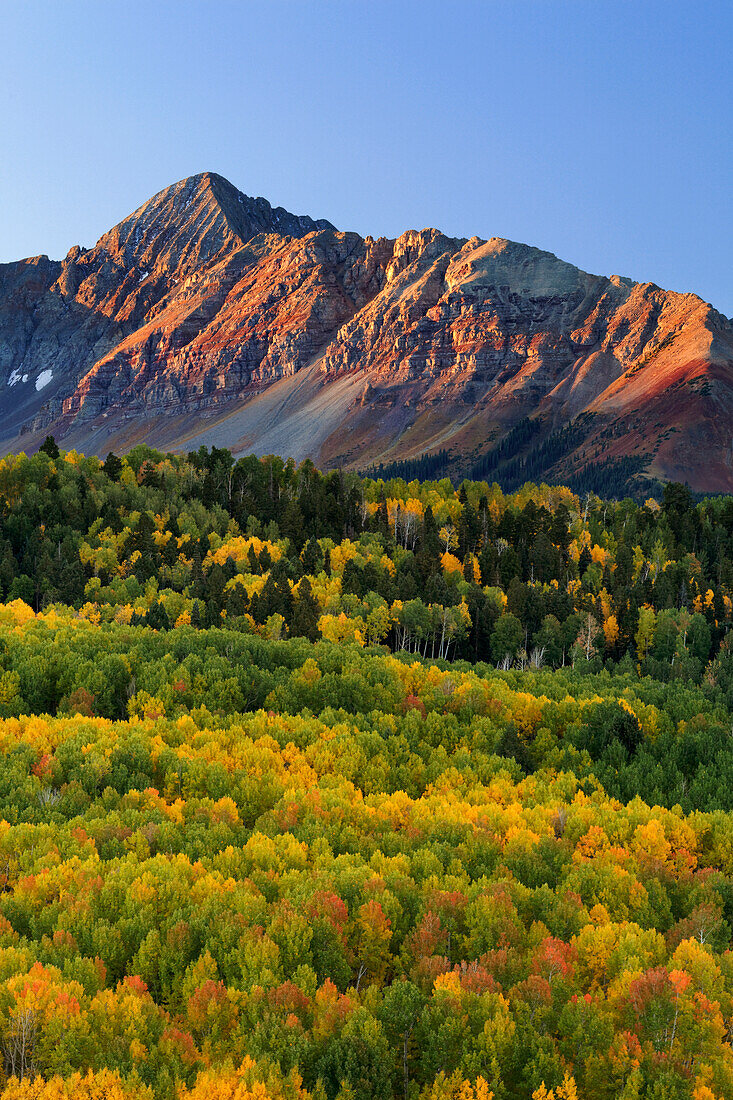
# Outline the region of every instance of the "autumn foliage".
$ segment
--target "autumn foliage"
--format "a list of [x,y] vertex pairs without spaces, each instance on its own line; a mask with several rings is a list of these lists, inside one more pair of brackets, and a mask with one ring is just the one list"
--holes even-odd
[[[670,492],[661,506],[579,500],[567,490],[528,486],[509,499],[496,486],[359,482],[272,460],[232,463],[220,452],[183,458],[134,454],[117,465],[72,455],[1,462],[0,645],[0,1096],[9,1100],[584,1100],[726,1100],[733,1095],[733,779],[728,506]],[[23,563],[30,544],[40,564],[31,577]],[[705,530],[714,534],[711,552],[697,556]]]

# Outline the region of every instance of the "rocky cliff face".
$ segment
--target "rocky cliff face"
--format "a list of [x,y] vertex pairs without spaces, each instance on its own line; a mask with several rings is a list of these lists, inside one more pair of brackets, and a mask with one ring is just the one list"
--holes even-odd
[[31,449],[51,430],[63,445],[104,452],[142,441],[174,450],[211,442],[238,450],[278,450],[326,463],[362,466],[446,450],[452,469],[469,472],[524,417],[534,423],[533,446],[549,439],[543,473],[569,476],[591,463],[633,459],[633,469],[689,481],[694,488],[733,490],[733,325],[700,299],[621,279],[589,275],[543,251],[504,240],[453,240],[434,230],[404,233],[397,241],[359,237],[245,196],[220,177],[207,173],[180,182],[157,195],[86,250],[76,247],[59,263],[43,257],[0,266],[0,437],[3,449]]

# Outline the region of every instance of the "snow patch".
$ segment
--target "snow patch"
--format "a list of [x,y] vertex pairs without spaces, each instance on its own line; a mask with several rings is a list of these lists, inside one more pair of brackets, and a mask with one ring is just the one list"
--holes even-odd
[[36,391],[39,391],[47,385],[52,380],[53,374],[52,370],[48,369],[41,372],[36,379],[35,384]]
[[7,381],[7,385],[12,387],[22,380],[22,378],[20,370],[16,368],[11,373]]

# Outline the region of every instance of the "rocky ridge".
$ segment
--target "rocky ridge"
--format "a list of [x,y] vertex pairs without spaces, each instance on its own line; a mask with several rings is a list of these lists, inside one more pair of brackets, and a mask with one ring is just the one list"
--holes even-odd
[[591,463],[628,461],[651,475],[686,480],[696,489],[733,490],[733,325],[694,294],[677,294],[626,279],[591,275],[536,248],[500,239],[455,240],[433,229],[407,232],[395,240],[364,238],[245,196],[220,176],[205,172],[163,190],[102,237],[92,249],[73,248],[60,263],[41,257],[0,266],[0,442],[4,450],[31,449],[51,430],[64,445],[105,453],[142,441],[176,450],[211,441],[241,451],[283,450],[324,463],[361,467],[443,450],[456,471],[470,472],[513,426],[528,416],[536,426],[535,443],[576,424],[571,447],[548,449],[548,476],[576,473]]

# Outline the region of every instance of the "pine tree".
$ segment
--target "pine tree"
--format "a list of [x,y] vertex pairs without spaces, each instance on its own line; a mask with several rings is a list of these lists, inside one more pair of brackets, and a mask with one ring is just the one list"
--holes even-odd
[[317,602],[312,593],[310,581],[306,575],[300,582],[298,586],[298,597],[292,614],[291,629],[291,634],[308,638],[312,641],[318,640],[318,629],[319,607]]
[[112,481],[117,481],[122,470],[123,466],[122,461],[113,452],[109,452],[104,463],[102,465],[102,469],[106,476]]
[[312,536],[306,544],[303,550],[301,557],[303,572],[310,575],[315,575],[321,554],[320,547],[316,539]]
[[60,452],[53,435],[47,435],[42,445],[40,446],[39,451],[48,455],[51,459],[55,460],[59,458]]

